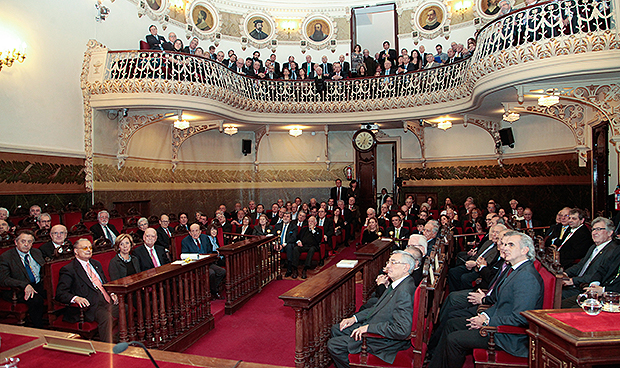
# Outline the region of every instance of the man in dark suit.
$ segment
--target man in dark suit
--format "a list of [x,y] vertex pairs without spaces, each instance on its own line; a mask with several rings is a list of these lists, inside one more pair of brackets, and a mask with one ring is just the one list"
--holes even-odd
[[397,69],[397,73],[400,74],[410,72],[416,70],[416,66],[410,63],[410,59],[408,55],[403,55],[403,64],[399,65]]
[[428,220],[424,226],[423,233],[427,241],[427,249],[424,254],[425,256],[430,254],[435,245],[437,240],[437,236],[439,229],[439,223],[435,220]]
[[[58,302],[65,304],[77,304],[80,308],[84,308],[84,319],[89,322],[96,321],[98,325],[98,330],[101,341],[112,342],[113,317],[118,316],[118,299],[115,294],[107,292],[103,286],[107,281],[100,262],[92,259],[92,245],[88,239],[79,239],[74,245],[75,258],[68,264],[61,268],[55,297]],[[78,322],[80,317],[80,310],[75,307],[69,306],[64,313],[63,320],[72,323]]]
[[152,24],[149,28],[149,30],[150,34],[146,36],[146,40],[149,45],[150,49],[155,50],[163,50],[163,46],[166,42],[165,38],[163,36],[159,35],[158,34],[158,30],[156,26]]
[[396,74],[397,70],[397,68],[395,67],[393,67],[393,63],[388,59],[382,64],[383,66],[383,70],[381,74],[382,75],[387,76]]
[[341,64],[339,62],[335,62],[333,65],[333,71],[329,76],[330,79],[335,80],[340,80],[348,78],[348,74],[343,72]]
[[62,246],[66,244],[67,230],[65,226],[60,224],[57,224],[52,227],[50,231],[50,235],[51,239],[49,242],[43,244],[39,248],[44,258],[54,258],[55,252],[57,249],[59,254],[63,252]]
[[[484,337],[480,335],[480,328],[487,325],[492,326],[506,325],[523,327],[527,326],[527,320],[519,313],[527,310],[538,309],[542,308],[544,295],[542,278],[535,268],[532,261],[536,255],[532,239],[527,235],[513,231],[508,231],[503,239],[506,261],[511,264],[511,268],[499,285],[491,307],[482,313],[470,318],[454,318],[447,321],[435,353],[429,364],[428,368],[453,367],[462,367],[466,356],[475,348],[488,348],[489,336]],[[520,357],[528,357],[528,335],[506,334],[496,334],[495,339],[496,345],[501,349],[509,354]]]
[[[197,37],[194,37],[190,42],[190,44],[189,45],[184,47],[182,52],[185,52],[183,53],[194,55],[196,52],[197,46],[198,48],[199,41]],[[212,56],[213,59],[215,59],[218,57],[216,56]]]
[[323,74],[324,76],[328,76],[333,72],[333,68],[332,64],[328,62],[328,59],[326,55],[323,55],[321,59],[321,63],[317,66],[322,68]]
[[[43,284],[43,267],[45,263],[42,253],[37,249],[32,247],[35,239],[34,234],[29,230],[25,230],[20,233],[15,240],[15,247],[3,253],[0,257],[0,286],[19,289],[17,296],[19,302],[24,303],[28,306],[28,310],[33,326],[37,328],[43,328],[43,316],[45,312],[45,290]],[[11,301],[13,296],[13,290],[2,291],[2,297],[6,300]]]
[[[201,233],[200,225],[195,224],[191,224],[189,235],[182,240],[182,253],[216,254],[220,253],[214,248],[207,235]],[[210,285],[212,296],[216,299],[220,299],[219,290],[219,286],[226,276],[226,270],[216,264],[210,264],[209,269]],[[210,225],[206,232],[210,232],[210,228],[215,225]]]
[[306,55],[306,62],[302,63],[301,69],[302,69],[306,72],[306,76],[312,80],[315,76],[315,70],[316,63],[312,62],[312,58],[311,55]]
[[157,239],[156,244],[161,246],[169,250],[171,246],[171,238],[173,233],[173,229],[169,228],[169,222],[170,224],[169,218],[166,214],[162,214],[159,221],[160,227],[156,231],[157,235]]
[[521,229],[528,229],[541,226],[539,221],[532,218],[533,214],[532,210],[529,208],[525,208],[523,212],[523,215],[524,219],[520,221]]
[[342,186],[342,180],[340,179],[336,179],[335,182],[335,187],[331,188],[330,194],[330,198],[334,200],[336,202],[339,200],[344,200],[349,197],[348,196],[348,189],[343,187]]
[[592,221],[592,238],[594,243],[590,248],[585,256],[576,264],[565,270],[565,279],[563,280],[562,299],[572,298],[573,299],[583,291],[580,285],[584,284],[589,285],[592,281],[598,281],[592,278],[597,274],[606,273],[604,269],[607,265],[606,260],[610,259],[618,246],[617,242],[613,240],[614,229],[614,225],[612,221],[603,217],[598,217]]
[[[391,216],[391,221],[392,225],[386,229],[386,235],[394,239],[404,239],[409,237],[409,230],[402,225],[402,221],[401,217],[397,214]],[[397,241],[395,245],[401,250],[405,248],[407,244],[406,239],[401,241]]]
[[273,203],[272,206],[271,213],[268,214],[268,218],[270,222],[270,225],[274,226],[279,222],[281,222],[281,218],[279,214],[280,213],[280,209],[277,203]]
[[292,261],[294,256],[293,253],[294,247],[297,246],[298,232],[297,226],[293,223],[291,223],[291,216],[289,212],[283,212],[282,221],[274,226],[274,230],[280,238],[280,243],[276,249],[286,253],[287,259],[287,270],[285,277],[293,275]]
[[364,48],[363,53],[363,61],[366,68],[367,74],[369,76],[374,76],[377,68],[378,64],[374,57],[371,56],[369,50]]
[[293,267],[292,277],[296,279],[298,272],[299,260],[301,253],[307,252],[305,263],[301,275],[302,280],[307,278],[307,270],[311,268],[313,256],[315,252],[320,251],[320,245],[322,238],[322,232],[317,227],[317,221],[314,216],[310,216],[308,220],[308,226],[304,227],[299,230],[298,239],[296,245],[293,250],[292,268]]
[[[592,278],[594,281],[590,283],[589,287],[586,288],[587,291],[596,293],[600,295],[604,292],[608,291],[613,292],[620,292],[620,247],[616,247],[614,251],[610,254],[608,259],[604,261],[604,264],[600,267]],[[575,297],[570,299],[564,300],[562,304],[562,308],[566,308],[565,301],[570,300],[575,304],[569,307],[571,308],[577,308]]]
[[274,66],[275,73],[278,75],[281,75],[281,68],[280,63],[276,61],[276,54],[272,53],[270,56],[270,59],[272,63]]
[[318,215],[317,226],[322,227],[324,236],[323,237],[323,241],[327,243],[330,249],[334,249],[333,241],[333,237],[335,230],[335,225],[333,219],[327,216],[327,210],[324,208],[321,208],[317,211]]
[[156,245],[157,237],[156,231],[152,228],[147,228],[143,236],[144,245],[135,248],[134,254],[139,260],[141,270],[143,271],[161,266],[170,262],[168,257],[166,248]]
[[390,45],[389,41],[384,41],[383,45],[383,49],[379,54],[378,62],[382,67],[384,71],[385,69],[385,61],[388,60],[392,63],[389,65],[394,65],[396,62],[398,56],[396,50],[392,49],[390,49]]
[[405,251],[395,251],[391,256],[385,268],[392,284],[383,294],[372,307],[362,310],[351,317],[343,319],[339,324],[333,325],[331,331],[332,337],[328,342],[327,347],[336,367],[341,368],[349,367],[348,355],[359,353],[361,349],[361,335],[365,332],[382,335],[384,339],[368,338],[368,351],[385,362],[392,364],[398,351],[407,349],[412,342],[408,339],[412,326],[414,294],[416,288],[414,280],[409,274],[415,267],[415,258]]
[[93,234],[93,240],[96,240],[102,237],[104,237],[108,239],[114,244],[116,237],[120,234],[113,224],[109,224],[109,213],[105,210],[103,210],[98,213],[98,223],[92,226],[91,226],[90,230]]
[[349,62],[345,60],[345,56],[344,55],[340,55],[339,58],[339,62],[341,66],[341,69],[344,74],[345,77],[348,78],[351,76],[351,71],[350,64]]
[[[308,226],[307,215],[305,211],[301,210],[297,213],[296,219],[291,222],[294,223],[298,229],[299,230],[303,227]],[[291,216],[292,218],[292,213]]]
[[448,279],[450,291],[455,291],[468,289],[472,289],[472,282],[476,280],[479,276],[479,272],[484,268],[497,262],[499,258],[498,253],[497,244],[500,239],[500,233],[508,228],[500,223],[491,228],[489,233],[490,239],[479,247],[475,252],[466,259],[462,260],[464,263],[448,270]]
[[451,48],[450,47],[447,51],[448,58],[447,59],[445,62],[445,64],[451,64],[456,62],[462,60],[462,57],[460,57],[456,56],[455,51]]
[[576,208],[569,210],[569,216],[568,223],[570,227],[570,231],[565,232],[563,238],[557,238],[555,244],[560,254],[560,263],[564,269],[568,269],[579,260],[584,257],[589,248],[592,243],[592,238],[589,230],[584,224],[584,213],[581,209]]

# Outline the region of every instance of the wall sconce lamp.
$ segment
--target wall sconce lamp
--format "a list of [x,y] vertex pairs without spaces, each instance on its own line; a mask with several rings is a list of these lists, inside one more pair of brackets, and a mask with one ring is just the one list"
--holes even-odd
[[0,70],[2,70],[3,66],[11,67],[15,61],[23,62],[26,57],[25,48],[26,50],[26,44],[21,42],[21,46],[11,49],[10,45],[5,49],[0,51]]

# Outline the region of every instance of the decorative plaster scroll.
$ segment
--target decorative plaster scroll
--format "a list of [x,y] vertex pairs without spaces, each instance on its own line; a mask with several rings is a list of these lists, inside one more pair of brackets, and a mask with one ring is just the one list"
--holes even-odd
[[615,136],[620,134],[620,84],[605,84],[603,85],[596,85],[580,86],[567,90],[560,90],[562,98],[574,99],[592,106],[599,110],[611,124]]
[[325,142],[325,161],[327,170],[330,170],[331,160],[330,162],[329,155],[329,126],[327,125],[324,126]]
[[495,146],[495,151],[499,167],[503,165],[503,151],[501,139],[499,132],[501,126],[499,122],[477,117],[468,115],[464,115],[464,124],[472,124],[477,126],[483,129],[488,132],[491,136],[494,142]]
[[550,107],[546,107],[535,104],[529,106],[525,106],[525,110],[530,113],[533,114],[549,117],[561,122],[570,129],[574,136],[576,146],[587,146],[585,139],[585,130],[586,126],[585,109],[583,105],[578,103],[569,103],[565,104],[559,103]]
[[404,131],[407,132],[407,130],[411,131],[415,135],[419,142],[421,150],[422,164],[423,168],[426,168],[425,146],[425,142],[424,129],[423,124],[419,122],[405,121],[404,120],[403,125]]
[[162,120],[166,116],[163,114],[158,114],[156,115],[134,115],[119,119],[118,126],[118,144],[119,146],[117,154],[118,163],[117,166],[119,171],[123,167],[127,158],[127,148],[130,140],[136,132],[142,128]]
[[220,121],[208,122],[208,123],[195,126],[191,126],[188,128],[183,130],[173,127],[172,136],[172,171],[175,171],[179,161],[178,158],[178,153],[182,144],[188,139],[193,136],[200,133],[210,130],[215,129],[221,129],[223,124],[223,120],[218,120]]
[[84,142],[86,159],[85,157],[85,186],[87,192],[93,192],[93,121],[92,110],[90,102],[90,98],[92,93],[91,89],[91,85],[88,80],[90,63],[92,54],[100,51],[106,47],[102,44],[92,39],[87,42],[87,49],[84,55],[84,59],[80,76],[80,85],[82,90],[84,113]]
[[269,125],[265,125],[260,127],[256,132],[255,130],[255,155],[254,168],[255,172],[257,172],[259,163],[258,158],[258,151],[260,143],[263,137],[269,135]]

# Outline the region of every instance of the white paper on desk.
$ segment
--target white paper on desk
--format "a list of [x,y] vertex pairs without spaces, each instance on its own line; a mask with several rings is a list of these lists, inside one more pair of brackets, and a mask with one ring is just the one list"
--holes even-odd
[[185,260],[189,258],[191,260],[199,260],[208,257],[208,255],[207,254],[191,253],[183,253],[179,256],[181,260]]
[[390,242],[394,239],[388,238],[381,238],[381,241],[385,241]]
[[342,260],[336,264],[336,267],[339,268],[353,268],[358,264],[358,260]]
[[173,262],[170,264],[177,265],[182,265],[189,264],[186,261],[182,260],[178,260]]

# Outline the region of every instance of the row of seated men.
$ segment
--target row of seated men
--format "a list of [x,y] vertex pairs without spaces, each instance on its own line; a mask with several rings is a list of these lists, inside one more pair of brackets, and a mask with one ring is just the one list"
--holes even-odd
[[[479,334],[480,327],[504,325],[526,327],[528,323],[519,312],[543,308],[544,286],[540,275],[534,266],[535,250],[533,239],[526,234],[509,229],[500,223],[490,225],[489,238],[469,255],[459,254],[454,265],[449,268],[450,293],[441,308],[438,323],[433,330],[428,346],[428,367],[446,367],[461,368],[467,355],[475,348],[488,348],[489,337]],[[393,363],[397,352],[408,348],[414,291],[418,281],[410,271],[416,269],[402,253],[395,250],[384,270],[388,274],[377,276],[377,284],[391,284],[392,288],[378,288],[378,293],[352,317],[346,318],[332,328],[332,337],[327,346],[337,367],[348,367],[348,354],[360,353],[362,332],[380,334],[386,338],[368,338],[368,352],[388,363]],[[615,239],[614,223],[607,218],[599,217],[591,222],[590,240],[584,243],[588,248],[584,257],[577,263],[565,270],[562,294],[562,307],[577,307],[576,296],[585,291],[600,293],[608,291],[620,292],[620,247]],[[499,334],[495,338],[497,348],[517,357],[527,357],[529,352],[527,335]],[[419,240],[420,235],[412,235],[407,248],[421,244],[426,248],[426,243]],[[471,276],[462,279],[463,283],[453,286],[455,276]],[[578,217],[579,209],[572,209],[569,216]],[[573,227],[569,232],[576,234]]]

